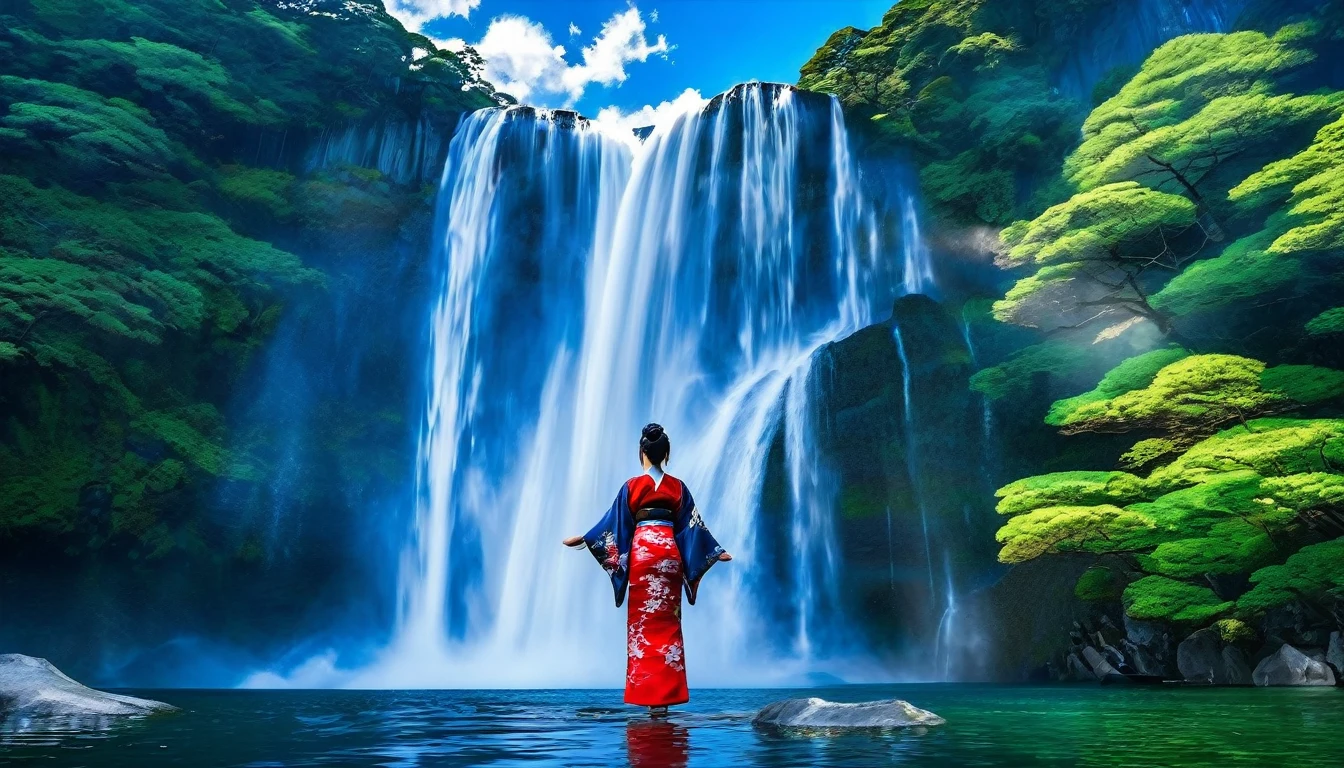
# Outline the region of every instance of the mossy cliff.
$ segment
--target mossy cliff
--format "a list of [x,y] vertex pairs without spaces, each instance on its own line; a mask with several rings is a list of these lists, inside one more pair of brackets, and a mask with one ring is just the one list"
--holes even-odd
[[[1064,81],[1078,63],[1072,41],[1103,35],[1118,3],[928,1],[898,3],[875,29],[838,31],[801,71],[801,85],[837,94],[864,136],[866,152],[903,154],[917,167],[942,265],[941,285],[945,313],[960,313],[979,362],[965,386],[986,401],[994,431],[980,455],[953,448],[959,459],[928,475],[964,486],[973,529],[990,513],[991,500],[975,491],[987,474],[997,483],[998,561],[1012,568],[969,599],[982,636],[1017,637],[1017,648],[968,653],[962,676],[1014,676],[1049,666],[1056,677],[1095,672],[1081,650],[1153,636],[1181,639],[1203,628],[1236,624],[1234,643],[1253,661],[1285,642],[1324,653],[1324,636],[1341,628],[1339,538],[1344,532],[1344,448],[1338,418],[1344,414],[1344,360],[1336,331],[1344,252],[1339,139],[1344,112],[1344,9],[1334,2],[1219,4],[1227,19],[1218,30],[1176,36],[1099,76],[1088,99]],[[869,476],[849,478],[841,496],[866,499],[870,488],[902,483],[900,461],[869,461]],[[860,378],[876,326],[849,340],[836,379]],[[1150,649],[1110,663],[1176,676],[1175,654]],[[929,408],[962,415],[965,398],[945,388]],[[920,517],[919,504],[904,498],[894,508],[898,527]],[[936,356],[947,344],[925,340],[906,353]],[[855,548],[878,537],[872,526],[852,538]],[[884,450],[897,457],[918,444],[908,439]],[[1035,590],[1042,594],[1043,617],[1023,597]]]
[[[334,568],[369,528],[361,523],[403,486],[409,450],[404,403],[414,371],[402,349],[417,339],[396,296],[416,295],[425,278],[406,254],[423,252],[432,197],[423,169],[438,167],[456,116],[502,99],[469,73],[470,62],[406,31],[375,2],[212,0],[16,0],[0,10],[0,470],[0,579],[7,646],[75,659],[71,673],[113,679],[134,647],[207,634],[243,649],[283,639],[344,580],[369,578],[356,567]],[[286,536],[299,520],[292,510],[324,507],[322,535]],[[380,151],[380,144],[418,130],[402,156]],[[350,317],[378,317],[375,327],[347,334]],[[135,679],[155,683],[154,670],[141,670]]]

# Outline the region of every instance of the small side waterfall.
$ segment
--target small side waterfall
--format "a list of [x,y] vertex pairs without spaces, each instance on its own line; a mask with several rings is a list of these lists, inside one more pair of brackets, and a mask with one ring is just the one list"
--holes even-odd
[[[612,137],[575,115],[518,108],[484,110],[468,117],[452,140],[440,194],[435,255],[444,262],[442,290],[431,322],[428,405],[421,449],[419,513],[402,572],[404,595],[397,637],[382,660],[364,672],[357,684],[407,686],[591,685],[619,682],[623,613],[612,609],[609,586],[588,554],[562,549],[560,538],[587,530],[622,482],[637,470],[635,446],[640,425],[660,420],[674,439],[670,471],[688,482],[711,528],[738,560],[713,572],[687,618],[692,677],[721,684],[796,680],[846,660],[835,529],[836,484],[819,446],[817,397],[825,372],[816,351],[868,323],[894,283],[876,249],[877,215],[864,199],[837,102],[782,86],[754,83],[739,87],[656,128],[642,146]],[[762,506],[767,462],[781,449],[787,490],[782,511]],[[789,584],[770,578],[776,556],[788,562]],[[774,530],[787,545],[782,553],[762,543]]]

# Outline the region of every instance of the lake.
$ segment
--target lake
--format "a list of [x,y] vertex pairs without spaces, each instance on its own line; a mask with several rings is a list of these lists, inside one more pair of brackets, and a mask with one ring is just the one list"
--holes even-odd
[[[1344,765],[1344,688],[1295,689],[914,684],[781,690],[696,690],[691,703],[656,722],[639,709],[622,707],[620,690],[508,691],[290,691],[182,690],[124,691],[176,704],[183,712],[79,733],[53,731],[32,723],[7,723],[0,730],[0,765],[83,766],[616,766],[871,766],[894,765],[987,766],[1331,766]],[[771,701],[806,694],[843,702],[899,697],[944,716],[947,725],[903,732],[808,735],[760,729],[749,722],[756,709]]]

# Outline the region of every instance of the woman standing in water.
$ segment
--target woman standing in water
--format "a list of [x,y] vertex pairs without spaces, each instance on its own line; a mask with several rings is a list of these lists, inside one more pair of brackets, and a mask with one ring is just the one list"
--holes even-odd
[[715,562],[732,560],[707,529],[685,484],[662,470],[670,453],[670,442],[661,425],[650,424],[643,428],[638,451],[645,472],[625,482],[610,509],[588,534],[564,540],[566,546],[588,548],[611,578],[618,608],[623,602],[628,585],[630,596],[627,623],[627,671],[624,701],[629,704],[649,707],[655,713],[665,712],[668,706],[689,701],[681,621],[681,588],[685,588],[687,600],[694,605],[700,579]]

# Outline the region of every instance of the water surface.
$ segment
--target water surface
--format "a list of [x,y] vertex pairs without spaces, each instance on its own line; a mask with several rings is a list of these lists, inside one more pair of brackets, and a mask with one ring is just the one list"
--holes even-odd
[[[1344,689],[1216,689],[1071,686],[1032,687],[932,684],[889,686],[853,686],[805,690],[718,690],[693,692],[693,701],[665,721],[652,721],[638,709],[622,707],[618,690],[522,691],[132,691],[178,705],[184,712],[77,734],[42,731],[34,724],[8,724],[0,734],[0,765],[83,766],[641,766],[1185,766],[1339,766],[1344,752]],[[752,727],[750,715],[767,702],[796,695],[816,695],[839,701],[900,697],[945,716],[945,726],[900,732],[827,735],[784,733]]]

